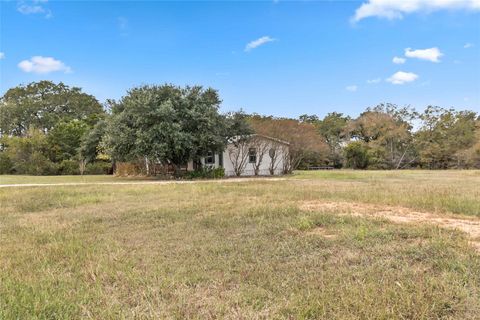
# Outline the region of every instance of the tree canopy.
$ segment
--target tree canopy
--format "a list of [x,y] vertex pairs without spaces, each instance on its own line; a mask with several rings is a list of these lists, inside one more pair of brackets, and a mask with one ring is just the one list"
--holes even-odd
[[308,158],[312,161],[317,162],[324,162],[328,148],[322,137],[318,133],[315,127],[312,123],[293,119],[269,117],[255,115],[247,119],[255,132],[268,136],[286,141],[290,143],[288,168],[284,171],[291,171],[298,168],[304,160]]
[[61,122],[68,122],[74,120],[84,121],[88,125],[92,125],[105,114],[101,105],[96,98],[83,92],[79,87],[70,87],[62,83],[56,84],[50,81],[41,81],[15,87],[8,90],[0,99],[0,131],[2,135],[22,136],[26,135],[29,129],[33,128],[41,130],[46,133],[50,130],[57,124]]
[[[0,173],[37,174],[72,174],[109,171],[114,161],[140,161],[173,165],[178,168],[191,160],[197,162],[210,152],[224,151],[228,141],[244,141],[237,137],[256,133],[290,142],[289,148],[281,151],[285,172],[312,166],[352,167],[358,169],[399,169],[416,167],[430,169],[465,168],[480,168],[480,116],[473,111],[427,106],[421,113],[407,106],[403,107],[387,103],[368,108],[355,118],[336,112],[328,113],[322,118],[317,115],[302,115],[297,119],[247,114],[242,111],[220,114],[221,98],[216,90],[199,86],[179,87],[171,84],[142,86],[131,89],[120,101],[107,100],[105,109],[95,97],[84,92],[79,88],[49,81],[39,81],[9,89],[0,99]],[[259,153],[257,167],[266,156],[267,151],[258,146]]]
[[219,106],[221,101],[216,90],[209,88],[205,89],[199,86],[187,87],[181,87],[167,84],[159,86],[143,86],[130,90],[126,96],[113,106],[111,119],[106,132],[106,141],[113,159],[125,161],[141,158],[149,159],[178,166],[185,164],[190,160],[206,155],[210,151],[216,151],[223,150],[229,135],[242,133],[237,131],[244,129],[235,115],[226,116],[219,114]]

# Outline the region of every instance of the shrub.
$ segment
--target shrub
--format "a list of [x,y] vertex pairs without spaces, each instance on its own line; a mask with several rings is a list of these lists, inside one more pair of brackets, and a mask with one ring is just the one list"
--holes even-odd
[[0,152],[0,174],[8,174],[12,173],[13,167],[13,163],[10,158],[6,153],[2,152]]
[[344,151],[345,152],[346,166],[355,169],[366,169],[369,163],[369,156],[368,147],[364,143],[359,141],[355,141],[348,144]]
[[90,163],[86,165],[85,170],[85,174],[90,175],[92,175],[111,174],[112,170],[112,164],[108,162],[98,161],[99,162]]
[[115,175],[120,176],[137,176],[146,175],[146,170],[138,161],[136,162],[116,162],[115,167]]
[[204,168],[198,169],[194,171],[187,172],[185,176],[185,178],[190,179],[217,179],[222,178],[226,175],[225,174],[224,168],[210,168],[206,167]]
[[62,175],[79,175],[80,173],[79,165],[78,161],[72,160],[65,160],[61,161],[58,167],[58,173]]
[[58,173],[58,168],[56,164],[52,162],[41,153],[37,151],[32,152],[28,158],[23,161],[18,161],[14,163],[13,169],[14,173],[18,174],[35,175],[54,175]]

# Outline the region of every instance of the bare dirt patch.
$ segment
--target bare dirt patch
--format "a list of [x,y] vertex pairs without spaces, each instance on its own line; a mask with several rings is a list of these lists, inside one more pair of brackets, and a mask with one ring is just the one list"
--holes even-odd
[[389,206],[360,203],[342,202],[307,201],[300,205],[300,209],[310,211],[323,211],[336,212],[343,214],[357,216],[366,216],[384,218],[396,223],[428,223],[437,225],[444,228],[455,229],[465,232],[471,239],[471,244],[480,252],[480,218],[463,216],[455,217],[436,214],[436,213],[416,211],[410,208]]

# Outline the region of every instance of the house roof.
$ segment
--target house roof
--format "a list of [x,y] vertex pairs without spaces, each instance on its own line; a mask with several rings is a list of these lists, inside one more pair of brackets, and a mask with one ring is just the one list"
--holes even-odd
[[258,134],[254,133],[256,134],[252,134],[241,136],[235,136],[229,139],[229,142],[233,142],[238,140],[241,138],[260,137],[283,144],[288,145],[290,145],[290,143],[286,141],[272,137],[260,134]]

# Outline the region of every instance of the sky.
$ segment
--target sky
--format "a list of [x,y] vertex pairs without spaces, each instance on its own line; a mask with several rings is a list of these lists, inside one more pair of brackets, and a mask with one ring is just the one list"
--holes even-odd
[[145,84],[201,85],[218,89],[222,102],[222,112],[241,109],[247,112],[287,117],[297,117],[302,114],[316,114],[321,116],[334,111],[356,116],[368,107],[384,102],[413,106],[420,110],[430,105],[480,111],[480,0],[427,0],[299,1],[134,1],[0,1],[0,94],[17,85],[45,79],[80,87],[103,102],[107,99],[120,99],[130,88]]

